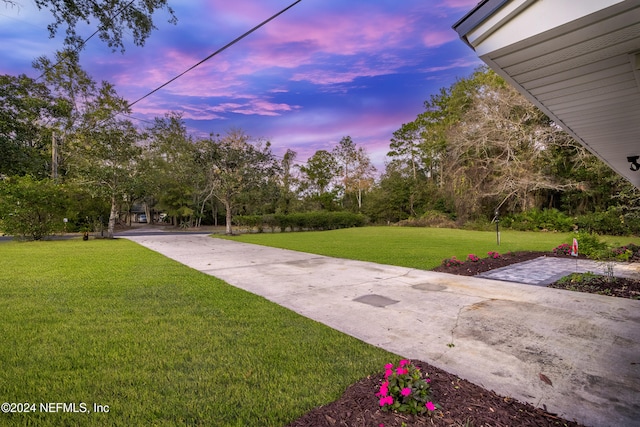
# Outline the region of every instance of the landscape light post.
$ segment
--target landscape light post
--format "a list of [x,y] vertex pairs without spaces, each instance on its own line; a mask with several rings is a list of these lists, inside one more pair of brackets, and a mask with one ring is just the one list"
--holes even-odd
[[499,211],[496,207],[495,213],[494,220],[496,224],[496,234],[497,244],[499,247],[500,243],[500,239],[499,222]]

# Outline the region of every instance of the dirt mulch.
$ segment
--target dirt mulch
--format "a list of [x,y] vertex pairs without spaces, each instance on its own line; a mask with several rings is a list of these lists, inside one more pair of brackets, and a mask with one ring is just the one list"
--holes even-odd
[[[349,387],[339,399],[327,405],[315,408],[286,427],[356,427],[362,426],[385,427],[468,426],[473,427],[552,426],[581,427],[575,421],[563,419],[542,409],[501,396],[421,361],[413,361],[423,372],[427,372],[432,380],[432,399],[442,407],[428,416],[414,416],[381,411],[376,393],[383,379],[383,373],[365,378]],[[550,287],[630,298],[640,298],[640,282],[629,279],[616,278],[612,282],[609,278],[600,277],[591,279],[588,284],[578,283],[551,284]],[[472,276],[494,269],[544,256],[557,256],[553,253],[537,252],[504,253],[497,259],[485,259],[475,262],[465,262],[461,265],[452,267],[438,267],[433,270],[453,274]],[[541,382],[546,379],[541,376]]]
[[544,256],[550,256],[555,257],[555,254],[546,252],[508,252],[510,253],[501,254],[499,258],[483,258],[476,262],[464,261],[461,265],[457,266],[446,267],[441,265],[431,271],[442,272],[459,275],[472,276],[495,269],[508,266],[512,264],[532,260]]
[[529,405],[521,403],[510,398],[505,398],[421,361],[411,361],[416,366],[428,373],[432,381],[432,399],[443,408],[428,415],[415,416],[381,411],[378,400],[374,393],[378,390],[383,379],[382,373],[364,379],[350,386],[340,399],[327,405],[316,408],[290,424],[286,427],[370,427],[422,427],[431,426],[512,427],[516,426],[529,427],[565,426],[570,427],[582,426],[575,422],[565,420]]

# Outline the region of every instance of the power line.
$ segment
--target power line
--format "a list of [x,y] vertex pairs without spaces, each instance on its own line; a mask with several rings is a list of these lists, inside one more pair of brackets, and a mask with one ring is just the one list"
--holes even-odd
[[[78,46],[73,50],[78,54],[82,48],[83,49],[87,42],[100,32],[101,28],[100,25],[90,36],[81,42],[79,46]],[[131,0],[130,2],[118,10],[112,17],[107,20],[109,24],[113,23],[113,20],[125,10],[133,4],[135,0]],[[64,55],[60,60],[50,67],[48,68],[38,77],[34,80],[36,81],[43,77],[46,73],[56,67],[63,62],[67,58]]]
[[184,75],[223,51],[232,46],[249,35],[268,23],[287,11],[303,0],[298,0],[288,6],[243,34],[219,49],[189,68],[158,87],[140,98],[129,104],[129,108],[163,88]]

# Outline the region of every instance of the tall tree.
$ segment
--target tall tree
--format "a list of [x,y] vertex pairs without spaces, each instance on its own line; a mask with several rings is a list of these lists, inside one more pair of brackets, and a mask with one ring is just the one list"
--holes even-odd
[[297,181],[294,175],[294,162],[297,155],[295,151],[288,149],[283,157],[282,161],[280,163],[280,195],[277,208],[279,212],[286,214],[290,213],[295,196],[294,190],[293,189]]
[[82,128],[74,134],[69,144],[72,158],[69,165],[69,173],[76,181],[93,190],[97,196],[107,198],[111,204],[107,235],[112,239],[119,212],[119,206],[125,195],[132,192],[131,186],[133,185],[141,150],[137,144],[140,138],[136,129],[130,121],[118,119],[118,113],[129,113],[127,100],[118,96],[113,86],[106,82],[103,82],[96,97],[87,104],[84,114]]
[[309,158],[306,165],[300,165],[299,169],[301,173],[301,190],[306,193],[309,198],[318,202],[323,209],[331,210],[337,192],[334,184],[339,172],[339,167],[337,162],[332,153],[325,150],[317,150],[311,158]]
[[466,84],[472,104],[464,113],[463,119],[450,127],[446,162],[448,170],[447,183],[448,194],[455,200],[459,214],[472,216],[494,212],[496,208],[506,205],[510,211],[528,209],[536,206],[535,196],[542,190],[571,188],[570,182],[561,182],[545,168],[545,150],[558,139],[567,137],[563,131],[552,123],[545,115],[493,72],[481,72],[474,75]]
[[85,108],[95,97],[97,92],[96,83],[86,71],[80,66],[78,52],[67,49],[56,53],[53,61],[44,56],[37,58],[33,63],[33,67],[42,72],[42,80],[47,86],[55,97],[65,103],[68,107],[65,115],[50,123],[54,133],[52,140],[52,160],[55,164],[54,169],[55,179],[59,176],[63,178],[66,172],[66,163],[70,153],[66,146],[66,141],[73,133],[78,131],[82,126]]
[[362,209],[363,199],[363,194],[370,190],[373,187],[376,169],[371,162],[371,160],[366,151],[363,147],[357,147],[356,153],[352,174],[345,183],[345,192],[355,194],[358,210]]
[[197,225],[197,218],[208,198],[204,193],[206,181],[205,168],[199,160],[200,154],[199,149],[189,134],[180,113],[172,112],[167,114],[162,118],[156,118],[154,124],[147,132],[149,144],[147,155],[149,166],[146,170],[146,186],[145,199],[148,205],[152,207],[157,200],[157,207],[167,213],[178,226],[178,220]]
[[342,138],[338,145],[331,151],[338,167],[338,172],[340,176],[340,182],[344,190],[343,205],[345,200],[351,197],[355,198],[356,204],[358,211],[362,206],[362,197],[364,192],[372,186],[374,177],[375,169],[366,151],[363,147],[357,147],[350,136],[347,136]]
[[39,83],[24,75],[15,77],[7,75],[0,75],[0,174],[5,176],[30,174],[39,177],[47,176],[50,172],[52,139],[52,123],[69,113],[69,104],[62,99],[55,97],[44,84]]
[[334,148],[331,153],[338,167],[338,173],[340,176],[341,183],[346,189],[346,183],[349,181],[353,174],[354,165],[357,159],[357,150],[355,144],[350,136],[344,136]]
[[233,211],[242,195],[267,184],[274,175],[278,169],[277,161],[271,152],[270,143],[252,142],[250,137],[243,130],[235,129],[228,132],[225,136],[218,138],[211,137],[207,142],[206,153],[209,164],[208,171],[209,188],[212,194],[224,205],[226,214],[226,234],[232,234],[232,221]]

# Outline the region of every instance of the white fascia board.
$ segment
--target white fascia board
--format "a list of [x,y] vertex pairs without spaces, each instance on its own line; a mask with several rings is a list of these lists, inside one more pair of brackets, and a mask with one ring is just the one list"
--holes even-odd
[[467,39],[474,48],[479,56],[484,56],[502,48],[556,28],[583,17],[619,3],[623,4],[624,0],[514,0],[506,4],[499,10],[467,34]]

